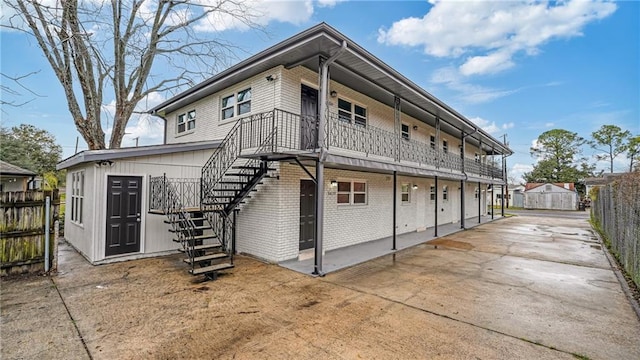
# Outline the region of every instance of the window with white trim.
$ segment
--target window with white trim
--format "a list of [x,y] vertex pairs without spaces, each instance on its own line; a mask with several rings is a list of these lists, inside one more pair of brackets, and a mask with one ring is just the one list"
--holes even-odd
[[436,140],[435,135],[430,135],[430,148],[434,150],[436,149]]
[[221,117],[223,121],[230,118],[252,112],[251,111],[251,101],[252,95],[251,88],[247,88],[231,95],[222,98],[221,105]]
[[340,120],[346,122],[353,123],[360,126],[367,126],[367,109],[359,105],[353,103],[345,99],[339,98],[338,101],[338,115]]
[[479,199],[479,189],[477,186],[475,189],[474,195],[474,199],[477,199],[475,200]]
[[474,160],[476,163],[480,163],[480,155],[477,153],[475,153],[474,156]]
[[401,185],[401,199],[402,203],[409,203],[410,201],[410,193],[411,185],[407,183]]
[[462,145],[459,145],[459,150],[460,156],[463,160],[464,158],[464,149]]
[[179,114],[177,118],[177,132],[178,134],[195,129],[196,123],[196,110],[192,110],[186,113]]
[[430,188],[430,201],[432,201],[432,202],[436,200],[436,187],[433,185],[431,185]]
[[402,139],[409,140],[410,140],[410,132],[409,125],[405,124],[401,124],[401,133]]
[[351,181],[338,181],[337,185],[337,203],[344,205],[363,205],[367,203],[367,185],[365,181],[353,180]]
[[442,192],[443,200],[444,201],[448,201],[448,187],[449,186],[445,185],[444,184]]
[[84,171],[79,171],[71,174],[72,179],[71,196],[71,221],[78,224],[83,224],[83,211],[84,189]]
[[442,143],[443,151],[444,153],[448,153],[448,142],[447,140],[443,140]]

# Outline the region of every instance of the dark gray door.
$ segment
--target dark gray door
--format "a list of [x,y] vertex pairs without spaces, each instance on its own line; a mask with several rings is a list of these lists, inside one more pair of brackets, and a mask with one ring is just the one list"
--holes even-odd
[[142,177],[114,176],[108,176],[107,189],[106,249],[105,254],[107,256],[138,252],[140,251],[141,192]]
[[315,183],[310,180],[300,180],[300,236],[299,249],[302,250],[309,249],[314,247],[315,219]]
[[317,146],[317,130],[318,108],[318,91],[305,85],[301,85],[301,134],[300,138],[301,144],[300,143],[301,149],[315,149]]

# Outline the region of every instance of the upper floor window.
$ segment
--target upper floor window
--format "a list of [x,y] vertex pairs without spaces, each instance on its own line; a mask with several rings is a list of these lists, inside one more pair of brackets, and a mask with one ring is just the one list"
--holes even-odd
[[436,140],[435,135],[430,135],[430,148],[434,150],[436,149]]
[[447,140],[443,140],[442,142],[443,150],[444,153],[448,153],[448,142]]
[[474,160],[476,163],[480,163],[480,155],[477,153],[475,153],[474,156]]
[[84,171],[80,171],[72,173],[72,181],[71,208],[71,221],[79,224],[83,224],[83,211],[84,189]]
[[221,111],[223,120],[231,118],[237,115],[242,115],[251,112],[251,96],[252,98],[251,88],[248,88],[231,95],[222,98]]
[[338,189],[337,194],[337,203],[340,204],[349,205],[366,204],[367,200],[367,189],[366,182],[362,181],[338,181],[337,184]]
[[464,158],[464,149],[462,145],[459,145],[459,148],[460,156],[463,160]]
[[402,139],[409,140],[410,138],[410,133],[409,126],[406,124],[401,124],[401,133]]
[[354,104],[349,101],[339,98],[338,101],[338,115],[340,120],[346,122],[352,122],[357,125],[366,126],[367,122],[367,109],[359,105]]
[[192,110],[187,113],[178,115],[177,124],[177,132],[180,133],[195,129],[196,119],[196,110]]

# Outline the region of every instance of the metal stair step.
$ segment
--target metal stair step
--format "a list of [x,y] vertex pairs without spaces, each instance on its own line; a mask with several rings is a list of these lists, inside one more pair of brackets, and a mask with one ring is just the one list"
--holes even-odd
[[[224,253],[218,253],[210,254],[193,258],[193,263],[198,263],[196,262],[211,260],[220,259],[224,258],[229,257],[229,255],[223,252]],[[192,259],[186,258],[182,260],[185,261],[183,262],[190,264],[192,263]]]
[[[213,239],[218,237],[215,235],[211,234],[209,235],[198,235],[193,237],[193,240],[198,240]],[[181,240],[177,239],[174,238],[173,241],[176,242],[182,242]],[[185,239],[184,241],[189,241],[189,239]]]
[[[200,226],[194,226],[194,229],[197,230],[203,230],[212,229],[211,226],[207,225],[204,225]],[[173,229],[169,229],[168,231],[173,233],[182,232],[180,231],[185,231],[185,229],[181,229],[177,230]]]
[[[258,166],[248,166],[244,165],[246,166],[232,166],[232,169],[249,169],[260,170],[260,167]],[[274,171],[277,169],[273,168],[268,168],[265,170],[270,171]]]
[[[192,250],[201,250],[218,249],[222,247],[223,246],[219,243],[215,243],[217,244],[209,244],[197,245],[192,247]],[[179,249],[177,249],[181,252],[185,252],[185,250],[181,248]]]
[[221,264],[217,264],[205,267],[193,269],[194,270],[189,270],[189,273],[193,275],[197,275],[216,271],[219,271],[232,268],[234,267],[234,265],[230,263],[219,263]]
[[[193,218],[189,218],[193,221],[202,221],[207,220],[203,217],[197,217]],[[164,223],[169,224],[176,223],[178,223],[183,220],[175,220],[171,221],[167,220],[164,220]]]

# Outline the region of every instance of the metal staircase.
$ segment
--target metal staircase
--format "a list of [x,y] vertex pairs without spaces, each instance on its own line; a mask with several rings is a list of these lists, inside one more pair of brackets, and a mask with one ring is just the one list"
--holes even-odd
[[263,179],[270,177],[269,172],[276,169],[269,168],[269,160],[260,154],[267,154],[273,150],[275,135],[278,129],[274,122],[276,111],[259,114],[239,119],[213,154],[203,167],[200,179],[170,179],[165,176],[150,178],[150,211],[165,214],[168,219],[164,221],[172,226],[170,232],[175,234],[174,240],[182,245],[180,250],[188,256],[183,260],[190,266],[189,273],[193,275],[203,275],[209,279],[215,279],[219,271],[227,270],[234,267],[233,256],[235,252],[236,216],[241,207],[251,196]]
[[171,225],[170,231],[176,235],[172,240],[181,244],[180,251],[186,255],[184,262],[189,265],[189,273],[193,275],[204,274],[206,278],[215,279],[216,272],[234,267],[232,253],[227,251],[212,229],[206,218],[198,207],[193,207],[193,201],[188,201],[198,195],[199,182],[192,181],[188,183],[181,179],[169,179],[165,176],[150,178],[150,191],[161,196],[151,196],[153,202],[150,207],[165,214],[167,218],[164,222]]

